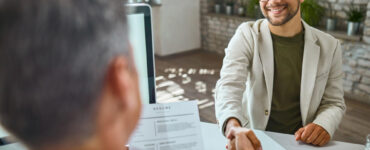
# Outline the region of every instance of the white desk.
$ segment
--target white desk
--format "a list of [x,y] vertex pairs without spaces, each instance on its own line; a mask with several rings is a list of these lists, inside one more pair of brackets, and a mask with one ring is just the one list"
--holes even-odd
[[[263,150],[278,150],[282,149],[291,150],[316,150],[314,149],[323,150],[364,150],[365,146],[363,145],[347,143],[343,142],[333,141],[329,142],[326,146],[321,147],[317,147],[312,145],[305,144],[301,142],[296,142],[293,135],[277,133],[264,131],[254,130],[255,133],[261,142]],[[225,146],[227,141],[220,132],[216,124],[204,123],[202,121],[201,125],[203,140],[205,146],[205,150],[225,150]]]
[[[301,142],[296,142],[293,135],[276,133],[256,130],[254,132],[260,140],[262,144],[263,150],[278,150],[282,149],[293,150],[310,150],[314,149],[325,150],[365,150],[363,145],[347,143],[344,142],[332,141],[323,147],[318,147],[311,145],[305,144]],[[226,150],[225,145],[226,147],[227,141],[220,132],[216,124],[204,123],[202,121],[201,126],[204,146],[205,150]],[[0,150],[26,150],[21,144],[15,143],[16,144],[11,144],[4,146],[0,146]],[[0,138],[4,135],[2,131]]]

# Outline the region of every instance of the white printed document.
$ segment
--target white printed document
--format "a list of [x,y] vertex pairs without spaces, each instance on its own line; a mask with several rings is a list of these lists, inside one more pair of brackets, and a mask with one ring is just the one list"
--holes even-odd
[[143,109],[140,121],[138,126],[130,140],[129,145],[129,150],[203,150],[202,134],[201,130],[200,125],[199,113],[197,105],[197,101],[189,101],[185,102],[181,102],[162,104],[151,104],[143,105]]

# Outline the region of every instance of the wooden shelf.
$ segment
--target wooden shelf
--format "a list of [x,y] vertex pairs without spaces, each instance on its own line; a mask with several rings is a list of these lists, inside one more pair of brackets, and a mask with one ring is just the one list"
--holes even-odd
[[351,41],[360,42],[361,40],[362,35],[358,35],[348,36],[346,31],[328,31],[324,28],[323,27],[319,27],[318,29],[331,35],[338,39],[346,41]]
[[251,21],[256,20],[258,19],[243,16],[233,15],[228,15],[221,13],[207,13],[206,15],[214,17],[226,18],[237,19],[242,19],[247,21]]

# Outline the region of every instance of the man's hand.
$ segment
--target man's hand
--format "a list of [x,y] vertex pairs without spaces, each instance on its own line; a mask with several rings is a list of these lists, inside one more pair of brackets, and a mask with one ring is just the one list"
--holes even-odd
[[239,150],[260,150],[262,149],[260,141],[258,139],[252,130],[240,127],[232,127],[227,134],[227,136],[225,136],[229,139],[229,143],[227,147],[230,150],[234,149]]
[[227,121],[225,135],[227,136],[225,137],[229,139],[228,146],[227,144],[226,149],[231,150],[254,150],[254,149],[258,150],[262,149],[260,141],[257,138],[253,131],[245,128],[242,128],[238,120],[234,118],[232,118]]
[[325,129],[318,125],[313,123],[310,123],[304,127],[300,128],[295,134],[296,141],[300,140],[306,143],[315,145],[320,146],[322,146],[326,144],[330,141],[331,138],[327,131]]
[[231,140],[228,140],[228,143],[226,147],[227,150],[255,150],[252,144],[249,139],[245,136],[242,136],[238,139],[235,138]]
[[227,135],[229,131],[232,127],[241,127],[241,126],[238,120],[234,118],[231,118],[227,120],[226,129],[224,134]]

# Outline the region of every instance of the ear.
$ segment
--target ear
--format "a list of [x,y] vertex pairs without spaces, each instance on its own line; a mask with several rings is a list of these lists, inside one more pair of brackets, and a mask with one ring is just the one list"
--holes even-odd
[[134,89],[138,86],[136,82],[137,78],[136,72],[131,62],[124,56],[117,56],[111,63],[109,70],[108,77],[108,85],[112,92],[114,99],[118,101],[117,104],[124,110],[126,110],[131,104],[129,103],[134,100],[132,96],[131,95],[135,93]]
[[303,1],[305,0],[300,0],[301,3],[305,2]]
[[126,118],[129,114],[127,110],[129,107],[130,100],[127,97],[127,93],[130,92],[126,90],[131,86],[130,75],[129,71],[128,60],[123,56],[118,56],[111,61],[108,67],[105,78],[104,82],[104,86],[98,107],[97,116],[97,137],[99,138],[104,149],[118,149],[116,147],[121,147],[123,142],[124,142],[128,139],[129,131],[125,128],[129,128],[125,125]]
[[140,94],[139,90],[138,77],[133,60],[128,58],[132,58],[133,57],[118,56],[112,61],[109,78],[109,82],[113,97],[115,97],[115,99],[122,110],[123,115],[127,115],[124,119],[133,120],[138,120],[140,114],[137,112],[141,112],[141,101]]
[[120,115],[122,122],[122,126],[125,126],[125,133],[127,137],[132,133],[136,126],[140,117],[141,107],[141,101],[140,94],[139,90],[138,77],[134,64],[133,60],[129,59],[125,59],[128,57],[120,56],[115,58],[112,62],[111,75],[110,74],[111,81],[109,81],[111,85],[112,93],[114,100],[118,105],[117,109],[118,109],[117,113],[122,114]]
[[141,104],[137,74],[134,67],[132,62],[125,56],[118,56],[112,60],[108,68],[105,81],[105,87],[102,94],[101,103],[99,106],[98,124],[99,124],[100,133],[102,140],[105,145],[117,145],[114,143],[119,143],[126,142],[129,136],[135,128],[139,118],[141,110]]

